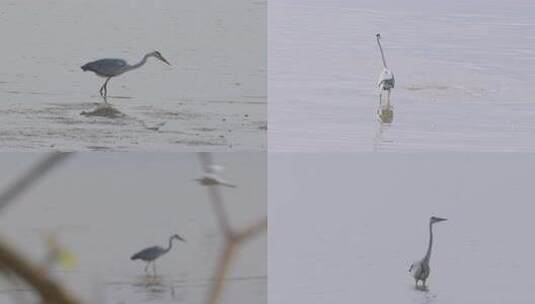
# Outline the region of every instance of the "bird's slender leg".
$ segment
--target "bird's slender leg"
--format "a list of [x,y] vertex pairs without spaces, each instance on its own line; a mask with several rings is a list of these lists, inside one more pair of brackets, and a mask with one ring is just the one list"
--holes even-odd
[[380,91],[379,96],[379,105],[382,106],[382,91]]
[[111,78],[110,76],[109,79],[108,77],[104,84],[104,96],[107,97],[107,85],[109,81]]
[[147,270],[148,272],[148,268],[150,264],[150,262],[147,262],[147,263],[144,269],[146,274]]
[[107,84],[110,79],[112,78],[110,77],[108,77],[102,86],[99,91],[101,96],[104,98],[105,102],[107,102],[107,98],[106,100],[107,94]]
[[391,91],[389,88],[387,98],[387,106],[390,106],[390,99]]
[[157,274],[156,269],[156,265],[155,261],[152,262],[153,268],[153,273],[155,277]]
[[100,95],[103,97],[104,97],[104,93],[103,93],[105,85],[106,85],[107,79],[101,87],[99,91]]

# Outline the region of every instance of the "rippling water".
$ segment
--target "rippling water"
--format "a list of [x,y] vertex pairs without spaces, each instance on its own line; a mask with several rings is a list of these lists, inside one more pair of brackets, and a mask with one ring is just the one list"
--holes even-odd
[[[341,154],[281,154],[271,153],[269,161],[269,228],[270,301],[277,303],[386,303],[415,304],[430,303],[441,304],[464,303],[532,303],[535,299],[533,274],[535,248],[531,236],[534,229],[532,195],[532,173],[535,168],[535,155],[479,153],[467,154],[445,153],[385,154],[363,153],[359,155]],[[431,215],[445,217],[449,220],[434,225],[434,241],[427,292],[416,290],[408,270],[411,263],[425,256],[428,239],[428,220]]]
[[[195,182],[201,171],[196,155],[185,153],[86,153],[77,155],[51,173],[0,214],[0,228],[2,236],[37,263],[43,262],[45,255],[44,234],[55,231],[60,243],[75,255],[77,263],[72,269],[57,265],[51,269],[51,275],[67,285],[72,292],[87,303],[206,303],[208,289],[212,286],[213,272],[223,244],[223,237],[213,214],[206,189]],[[223,189],[224,200],[233,226],[239,229],[247,226],[266,215],[266,168],[265,153],[223,153],[212,155],[216,162],[225,166],[224,177],[239,186],[235,188]],[[262,235],[242,245],[225,280],[222,303],[267,303],[266,278],[266,237]],[[131,255],[148,246],[166,246],[170,235],[175,233],[182,235],[187,243],[175,242],[172,250],[157,261],[158,276],[145,276],[143,262],[130,260]],[[3,153],[0,158],[0,183],[3,188],[38,158],[39,154]],[[16,297],[25,297],[21,303],[32,303],[29,291],[25,285],[8,283],[3,277],[0,281],[0,304],[13,303]]]
[[[0,14],[0,35],[6,39],[2,44],[2,68],[0,72],[0,150],[164,150],[208,150],[212,151],[264,150],[266,146],[266,11],[266,2],[235,1],[228,3],[220,0],[147,2],[143,1],[10,1],[2,0]],[[104,80],[91,73],[81,71],[80,66],[87,62],[101,58],[123,58],[132,63],[138,62],[144,54],[157,49],[170,61],[172,67],[150,58],[146,65],[111,80],[108,86],[108,101],[128,119],[113,119],[102,117],[84,117],[79,113],[93,110],[101,100],[98,91]],[[163,127],[156,132],[150,129],[164,123]]]
[[[535,105],[533,98],[535,92],[530,76],[535,67],[535,24],[533,20],[535,5],[533,1],[518,0],[510,1],[426,1],[420,0],[402,1],[349,1],[345,0],[329,1],[276,0],[270,2],[269,44],[270,148],[280,151],[368,151],[377,150],[400,151],[535,151]],[[387,63],[396,76],[396,87],[392,93],[394,118],[392,125],[380,126],[375,115],[378,104],[376,82],[382,67],[375,36],[378,31],[382,33]]]

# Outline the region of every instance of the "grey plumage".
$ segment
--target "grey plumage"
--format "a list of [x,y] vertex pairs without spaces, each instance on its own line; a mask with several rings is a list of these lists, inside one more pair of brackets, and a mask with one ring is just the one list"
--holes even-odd
[[108,59],[101,59],[96,61],[90,62],[82,66],[81,69],[84,71],[91,71],[95,72],[98,76],[105,77],[111,77],[116,76],[122,74],[125,70],[126,65],[127,67],[127,61],[120,59],[112,59],[106,58]]
[[104,98],[105,102],[107,102],[106,98],[107,96],[107,84],[112,77],[118,76],[126,72],[131,70],[136,69],[144,65],[149,57],[154,57],[164,62],[170,66],[169,62],[157,51],[155,51],[145,55],[140,62],[136,64],[130,65],[123,59],[119,59],[107,58],[94,61],[88,63],[80,67],[84,71],[92,71],[98,76],[105,78],[107,79],[102,86],[99,91],[101,96]]
[[179,240],[185,242],[185,239],[180,236],[176,234],[169,237],[169,243],[167,248],[163,248],[159,246],[154,246],[146,248],[131,256],[131,260],[141,260],[147,262],[147,264],[145,268],[145,272],[147,272],[148,266],[153,262],[153,270],[155,275],[156,273],[155,260],[161,256],[165,254],[171,250],[174,239]]
[[430,262],[433,240],[433,229],[432,231],[433,224],[443,221],[446,221],[447,219],[432,216],[429,221],[429,239],[428,248],[426,254],[424,258],[412,264],[409,269],[415,281],[416,286],[418,287],[418,282],[421,281],[424,288],[426,285],[426,281],[431,271],[430,266]]
[[383,91],[387,91],[387,105],[390,105],[390,97],[391,91],[395,86],[395,80],[393,72],[388,68],[380,41],[381,37],[380,33],[376,33],[376,37],[380,52],[383,65],[383,70],[380,75],[377,83],[379,90],[379,96],[380,100],[379,101],[382,105],[382,97]]

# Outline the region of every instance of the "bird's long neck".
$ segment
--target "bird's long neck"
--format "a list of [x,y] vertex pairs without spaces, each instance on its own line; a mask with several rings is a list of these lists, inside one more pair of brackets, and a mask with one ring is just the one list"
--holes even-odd
[[142,60],[135,64],[130,66],[128,69],[129,70],[137,69],[138,68],[142,66],[146,63],[147,59],[151,56],[148,54],[146,54],[142,59]]
[[380,51],[382,60],[384,67],[384,68],[388,68],[385,60],[384,54],[380,41],[379,37],[377,37],[377,42],[379,46]]
[[429,242],[427,252],[424,258],[425,261],[429,262],[431,255],[433,239],[432,221],[431,223],[430,221],[429,226]]
[[168,246],[165,250],[165,252],[169,252],[171,250],[172,246],[173,237],[170,237]]

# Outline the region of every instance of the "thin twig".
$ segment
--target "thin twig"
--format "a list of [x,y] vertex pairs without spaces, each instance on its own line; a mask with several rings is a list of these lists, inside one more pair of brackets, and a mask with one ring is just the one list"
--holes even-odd
[[[237,247],[241,245],[244,241],[254,237],[258,234],[266,230],[267,226],[267,217],[258,222],[239,232],[233,231],[229,223],[229,220],[224,205],[222,196],[218,185],[213,186],[209,186],[209,191],[213,208],[225,237],[225,241],[224,250],[218,261],[216,270],[214,276],[214,282],[208,297],[208,304],[216,304],[220,298],[224,287],[224,280],[236,251]],[[199,158],[205,172],[208,172],[213,163],[210,153],[199,153]]]
[[9,247],[2,241],[0,241],[0,268],[6,268],[3,270],[8,270],[23,280],[37,291],[45,303],[68,304],[75,304],[80,303],[65,291],[60,285],[48,278],[48,276],[37,266],[31,264],[28,259],[22,257],[21,253],[17,252]]
[[[211,197],[211,203],[217,218],[218,218],[218,222],[221,229],[225,234],[226,237],[232,237],[233,235],[232,229],[229,223],[228,216],[225,209],[220,187],[216,185],[207,186],[208,190]],[[214,165],[212,158],[210,154],[206,152],[198,153],[201,164],[205,173],[210,170],[210,167]]]
[[264,232],[267,228],[267,218],[264,218],[264,219],[252,225],[247,228],[236,234],[236,239],[240,242],[256,237],[257,234]]
[[73,153],[51,153],[39,162],[20,178],[14,182],[14,183],[7,187],[5,191],[0,194],[0,211],[21,194],[35,183],[43,176],[53,168],[63,161],[67,159]]

